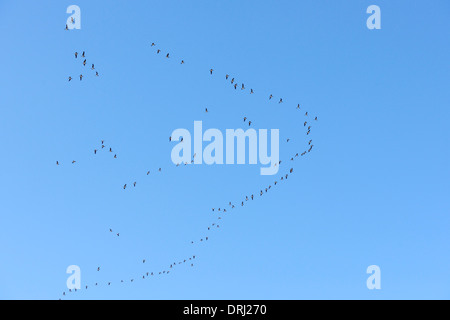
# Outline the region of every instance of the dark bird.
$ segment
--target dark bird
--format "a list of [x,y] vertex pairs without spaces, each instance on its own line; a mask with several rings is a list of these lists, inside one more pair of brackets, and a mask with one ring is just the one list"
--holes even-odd
[[75,58],[77,58],[78,54],[78,52],[75,52]]
[[228,73],[227,75],[226,73],[226,79],[230,78],[229,77]]
[[270,93],[269,100],[271,100],[273,96],[272,93],[271,95]]
[[93,63],[91,69],[94,70],[95,68]]
[[70,75],[68,78],[69,83],[72,79],[72,77]]
[[82,57],[85,57],[85,51],[82,52]]
[[254,92],[252,88],[250,91],[250,94],[253,94]]
[[94,149],[94,154],[98,153],[97,152],[97,149]]
[[151,46],[155,46],[155,44],[156,43],[152,42]]
[[181,64],[184,64],[184,60],[181,60]]
[[210,72],[211,76],[214,70],[212,69],[210,69]]
[[96,75],[98,78],[99,74],[96,70]]
[[84,75],[80,74],[80,82],[82,80],[83,76]]
[[56,161],[56,165],[59,165],[59,161]]
[[86,64],[86,58],[83,62],[84,67]]
[[169,53],[167,53],[166,58],[169,58]]
[[279,103],[282,103],[284,101],[282,100],[284,99],[280,98]]
[[123,189],[126,189],[127,185],[126,183],[123,187]]

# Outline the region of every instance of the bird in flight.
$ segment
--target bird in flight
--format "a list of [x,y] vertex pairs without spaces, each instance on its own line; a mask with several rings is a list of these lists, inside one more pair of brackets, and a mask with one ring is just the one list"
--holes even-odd
[[166,58],[169,58],[169,53],[167,53]]
[[72,79],[72,77],[70,75],[68,78],[68,81],[71,81]]
[[77,58],[78,54],[78,52],[75,52],[75,58]]
[[126,183],[123,187],[123,189],[126,189],[127,185]]
[[212,69],[210,69],[210,72],[211,76],[214,70]]
[[83,76],[84,75],[80,74],[80,81],[82,81]]
[[270,93],[269,100],[271,100],[273,96],[272,93],[271,95]]
[[155,46],[155,43],[152,42],[151,46]]

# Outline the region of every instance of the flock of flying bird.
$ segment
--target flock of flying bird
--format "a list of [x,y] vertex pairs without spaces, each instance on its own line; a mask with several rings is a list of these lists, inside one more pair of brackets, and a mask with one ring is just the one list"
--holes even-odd
[[[207,227],[206,233],[201,237],[196,240],[191,240],[191,244],[207,242],[211,236],[210,231],[220,229],[220,223],[225,215],[238,207],[243,207],[248,201],[252,201],[270,191],[280,183],[287,180],[290,174],[294,173],[294,168],[290,165],[290,169],[280,176],[281,177],[272,184],[266,186],[254,193],[250,193],[242,197],[239,201],[235,202],[229,201],[227,205],[217,208],[212,208],[212,212],[219,214],[215,218],[215,222],[210,223]],[[193,255],[188,258],[170,264],[163,270],[156,272],[148,271],[138,277],[143,280],[154,275],[160,275],[169,274],[172,269],[177,265],[189,263],[193,267],[194,265],[192,261],[197,256]],[[289,159],[292,163],[296,158],[304,156],[313,149],[312,139],[309,139],[307,149],[300,153],[296,153]],[[306,135],[309,136],[311,132],[311,126],[307,119],[302,125],[307,128]],[[130,282],[134,282],[137,277],[128,277],[127,280],[121,279],[119,283]],[[236,90],[238,85],[236,84],[235,78],[231,78],[231,83]],[[214,75],[214,70],[212,67],[209,71],[210,75]],[[281,166],[282,160],[274,164],[274,166]],[[248,121],[249,127],[252,122],[245,117],[244,122]],[[104,140],[102,140],[101,149],[105,148]],[[227,73],[224,78],[227,80],[231,77]],[[241,90],[245,90],[245,86],[242,82]],[[305,117],[309,117],[308,110],[304,114]],[[273,95],[270,93],[269,100],[273,100]],[[109,280],[106,284],[109,286],[113,283]],[[250,88],[250,94],[254,94],[254,90]],[[136,187],[137,182],[135,181],[131,184]],[[82,58],[86,57],[84,51],[81,56]],[[166,53],[166,58],[170,58],[170,54]],[[180,64],[186,64],[182,58]],[[281,97],[278,103],[284,103]],[[94,155],[100,150],[94,149]],[[142,263],[146,264],[146,259],[142,259]],[[300,109],[300,104],[297,104],[296,109]],[[126,189],[128,184],[124,184],[123,189]],[[117,232],[115,235],[119,237],[121,233]],[[88,289],[90,285],[85,285],[84,288]],[[314,117],[313,121],[317,121],[318,117]],[[157,49],[156,53],[159,54],[161,50]],[[113,153],[112,148],[109,148],[109,152]],[[115,233],[110,227],[109,232]],[[97,267],[99,273],[102,267]],[[78,290],[68,290],[68,292],[73,292]],[[99,286],[99,283],[95,283],[94,286]],[[157,46],[153,42],[152,47]],[[79,53],[75,53],[76,59]],[[66,296],[66,292],[63,292],[63,296]],[[208,112],[207,107],[204,112]],[[171,136],[168,141],[172,141]],[[116,153],[113,158],[117,158]],[[157,170],[161,172],[161,167]],[[148,176],[151,171],[147,171]],[[59,165],[58,160],[55,164]],[[285,140],[288,143],[290,139]],[[72,164],[76,163],[75,159]],[[83,63],[85,66],[86,60]],[[94,64],[91,68],[94,69]],[[80,75],[80,80],[83,78]],[[195,158],[196,154],[192,156]],[[191,163],[194,162],[192,158]],[[183,163],[186,165],[189,163]]]
[[[87,62],[86,55],[85,57],[85,52],[84,50],[81,54],[81,58],[83,59],[83,63],[82,61],[83,66],[86,66]],[[95,66],[92,62],[90,70],[95,70],[95,74],[96,77],[99,77],[99,73],[95,69]],[[76,59],[78,58],[79,54],[78,52],[75,52],[74,55]],[[81,74],[80,73],[79,78],[81,82],[84,76],[83,75],[83,74]],[[69,83],[73,78],[70,75],[68,78]]]

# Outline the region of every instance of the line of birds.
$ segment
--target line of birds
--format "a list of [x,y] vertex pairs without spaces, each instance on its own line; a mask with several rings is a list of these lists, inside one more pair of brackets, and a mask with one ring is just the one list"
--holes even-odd
[[[93,151],[95,156],[100,150],[104,150],[102,149],[106,148],[104,141],[105,140],[101,140],[101,145],[100,149],[96,149],[96,147]],[[109,147],[109,153],[113,153],[113,151],[111,147]],[[113,159],[117,159],[117,154],[114,153]],[[77,161],[73,159],[71,163],[73,164],[77,163]],[[58,167],[60,164],[60,163],[57,159],[56,164]]]
[[[314,145],[312,143],[312,139],[309,139],[308,144],[308,149],[301,153],[297,153],[289,159],[292,161],[296,160],[295,158],[304,156],[311,151]],[[287,180],[289,175],[294,172],[294,167],[291,167],[285,174],[280,177],[279,181],[275,179],[273,186],[277,186],[281,182]],[[220,214],[215,218],[219,221],[223,220],[224,214],[228,212],[226,208],[223,207],[218,209],[212,208],[212,211]],[[258,193],[252,193],[254,194],[247,195],[241,199],[240,206],[243,207],[247,201],[253,201]],[[219,222],[212,222],[207,228],[208,231],[215,229],[220,229],[220,225]],[[191,244],[208,241],[211,235],[209,234],[202,237],[197,241],[192,240]],[[259,190],[259,197],[273,188],[271,184]],[[239,205],[230,201],[228,204],[228,210],[233,210]],[[143,274],[141,279],[145,279],[145,276],[153,276],[154,272]],[[171,271],[170,270],[159,271],[158,275],[167,274]],[[306,135],[308,136],[311,132],[311,125],[308,125]],[[233,77],[230,82],[237,88],[237,84]],[[244,122],[248,121],[249,126],[253,123],[246,117],[244,117]],[[170,265],[169,269],[172,269],[176,264],[175,262]],[[309,121],[305,121],[302,126],[306,127]],[[178,264],[185,263],[189,260],[183,259],[185,260],[179,262]],[[215,72],[212,68],[209,70],[211,75]],[[242,82],[241,90],[245,90],[245,86]],[[194,154],[191,161],[193,164],[196,154]],[[280,161],[273,166],[281,165],[282,161]],[[268,100],[272,100],[273,96],[271,93]],[[168,52],[165,58],[170,58],[170,54]],[[278,103],[283,103],[283,99],[281,97]],[[250,89],[250,94],[254,94],[253,89]],[[136,181],[132,183],[135,188],[137,182]],[[158,55],[162,51],[157,48]],[[229,79],[230,75],[226,74],[226,79]],[[317,116],[313,118],[316,122],[318,120]],[[104,142],[102,139],[102,150],[104,147]],[[120,237],[120,233],[116,233],[116,237]],[[134,278],[130,278],[130,282],[134,282]],[[297,109],[300,109],[300,104],[297,104]],[[206,107],[204,112],[208,113],[208,109]],[[122,189],[126,189],[127,185],[126,183]],[[185,64],[184,60],[181,60],[181,64]],[[195,255],[188,259],[195,259]],[[141,261],[145,264],[146,258]],[[152,42],[151,46],[155,46],[156,44]],[[308,116],[308,111],[303,115]],[[172,137],[169,137],[169,141],[172,141]],[[161,173],[161,167],[157,170]],[[147,171],[147,175],[149,175],[151,171]],[[96,271],[100,271],[100,267],[98,267]],[[108,286],[111,285],[112,282],[108,282]],[[96,148],[93,153],[97,154]],[[289,138],[286,141],[287,144],[290,140]],[[86,54],[83,52],[82,57]],[[112,229],[108,230],[113,233]],[[123,283],[124,279],[119,282]],[[118,156],[114,155],[114,159]],[[95,282],[95,286],[99,285]],[[112,152],[111,147],[109,152]],[[56,165],[59,165],[58,160]],[[77,58],[77,52],[75,56]],[[71,163],[75,163],[75,160]],[[189,163],[183,163],[186,165]],[[88,286],[85,287],[87,290]],[[180,164],[175,165],[179,166]]]
[[[87,61],[85,52],[84,50],[81,54],[81,58],[85,58],[82,63],[84,67],[85,65],[86,67]],[[79,78],[81,82],[84,76],[83,75],[83,74],[81,74],[80,73]],[[95,70],[95,66],[92,62],[91,66],[91,70]],[[77,52],[75,52],[74,55],[77,60],[79,53]],[[98,77],[99,77],[99,75],[98,71],[95,71],[95,76]],[[68,78],[69,83],[73,78],[70,75]]]
[[[231,78],[230,82],[234,88],[236,90],[239,86],[241,90],[241,91],[246,89],[244,82],[239,85],[234,77],[230,76],[230,74],[226,73],[225,75],[225,79],[228,80]],[[210,68],[209,71],[210,75],[213,75],[215,72],[214,68]],[[279,98],[278,104],[284,103],[283,98]],[[255,92],[251,87],[249,91],[250,94],[254,94]],[[271,100],[275,97],[271,93],[269,96],[269,100]],[[301,108],[299,102],[296,106],[296,109],[300,110]],[[156,43],[152,41],[151,46],[152,47],[156,46]],[[166,53],[166,58],[170,58],[170,53]],[[159,54],[161,51],[161,49],[157,49],[156,53]],[[184,64],[185,62],[182,58],[180,64]],[[306,111],[304,115],[308,117],[308,111]],[[315,115],[314,120],[318,120],[317,115],[316,117]],[[209,112],[207,108],[205,108],[205,112]]]
[[[77,292],[81,290],[87,290],[92,287],[97,287],[102,285],[110,286],[114,283],[124,284],[125,283],[132,283],[138,279],[144,280],[150,278],[154,276],[164,275],[168,275],[178,265],[186,264],[190,264],[190,267],[194,267],[193,259],[194,260],[196,259],[196,255],[186,258],[177,262],[176,261],[172,263],[162,270],[158,271],[147,271],[143,273],[136,277],[131,277],[123,278],[120,280],[114,281],[96,282],[92,285],[84,285],[83,288],[77,289],[71,290],[73,289],[68,289],[67,293],[72,293]],[[97,267],[97,272],[101,272],[101,266]],[[66,295],[66,290],[61,294],[64,298]],[[146,263],[146,259],[143,259],[142,262],[144,264]]]

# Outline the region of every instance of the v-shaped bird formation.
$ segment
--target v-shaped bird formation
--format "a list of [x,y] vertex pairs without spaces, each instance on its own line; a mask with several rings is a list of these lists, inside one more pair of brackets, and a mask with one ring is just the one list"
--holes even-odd
[[[300,152],[296,152],[291,156],[290,160],[280,161],[273,166],[281,166],[286,162],[288,163],[286,171],[278,176],[278,179],[274,180],[273,184],[266,185],[244,195],[235,201],[223,201],[227,204],[212,208],[213,217],[211,223],[205,228],[205,232],[197,238],[190,240],[190,244],[194,246],[198,244],[205,244],[210,241],[214,234],[213,232],[220,230],[223,222],[229,214],[260,198],[275,188],[281,183],[287,181],[288,177],[294,173],[294,162],[297,158],[305,156],[313,150],[313,141],[310,137],[312,127],[312,123],[318,121],[318,116],[310,117],[308,111],[302,109],[298,102],[292,106],[298,110],[302,110],[301,114],[304,118],[301,122],[301,126],[306,130],[307,144],[306,149]],[[187,265],[194,266],[193,261],[197,256],[189,254],[188,258],[168,263],[167,267],[157,270],[151,270],[139,275],[122,277],[112,281],[105,281],[101,283],[86,285],[82,288],[86,290],[91,287],[118,285],[126,283],[132,283],[138,280],[143,281],[154,276],[167,275],[178,265]],[[224,78],[234,89],[242,92],[247,91],[250,95],[255,95],[255,90],[242,82],[240,83],[229,73],[225,73]],[[104,149],[111,154],[114,159],[117,159],[117,154],[113,151],[112,147],[106,147],[104,140],[101,141],[100,147],[92,149],[95,156]],[[124,190],[136,188],[140,186],[139,179],[131,179],[120,187]],[[77,60],[79,55],[83,60],[83,66],[86,66],[85,51],[80,54],[76,51],[74,56]],[[109,233],[116,237],[122,237],[121,233],[108,227]],[[163,169],[160,167],[156,170],[147,170],[144,176],[148,176],[154,171],[161,173]],[[214,68],[209,68],[208,72],[209,76],[216,76],[216,72]],[[169,53],[164,53],[164,59],[174,60],[173,56]],[[245,116],[242,120],[250,126],[254,123]],[[282,97],[277,98],[278,104],[287,104]],[[269,94],[267,99],[268,103],[275,99],[273,94]],[[147,265],[150,258],[146,257],[141,262],[141,264]],[[71,293],[78,290],[69,290],[62,293],[65,298],[67,293]],[[184,59],[174,59],[179,61],[181,66],[186,63]],[[156,54],[159,55],[163,50],[156,48]],[[156,47],[156,42],[152,42],[150,47]],[[289,143],[293,139],[287,138],[285,144]],[[197,154],[194,154],[191,161],[192,164]],[[102,268],[100,265],[96,272],[101,272]],[[205,114],[208,114],[209,109],[205,107]],[[55,164],[58,166],[61,164],[58,159]],[[72,164],[74,165],[78,162],[73,159]],[[92,64],[91,70],[95,70],[94,64]],[[84,76],[81,73],[80,82]],[[169,142],[172,142],[172,137],[169,137]],[[71,76],[68,81],[72,81]],[[185,166],[190,163],[184,163]],[[177,167],[182,164],[176,164]]]

